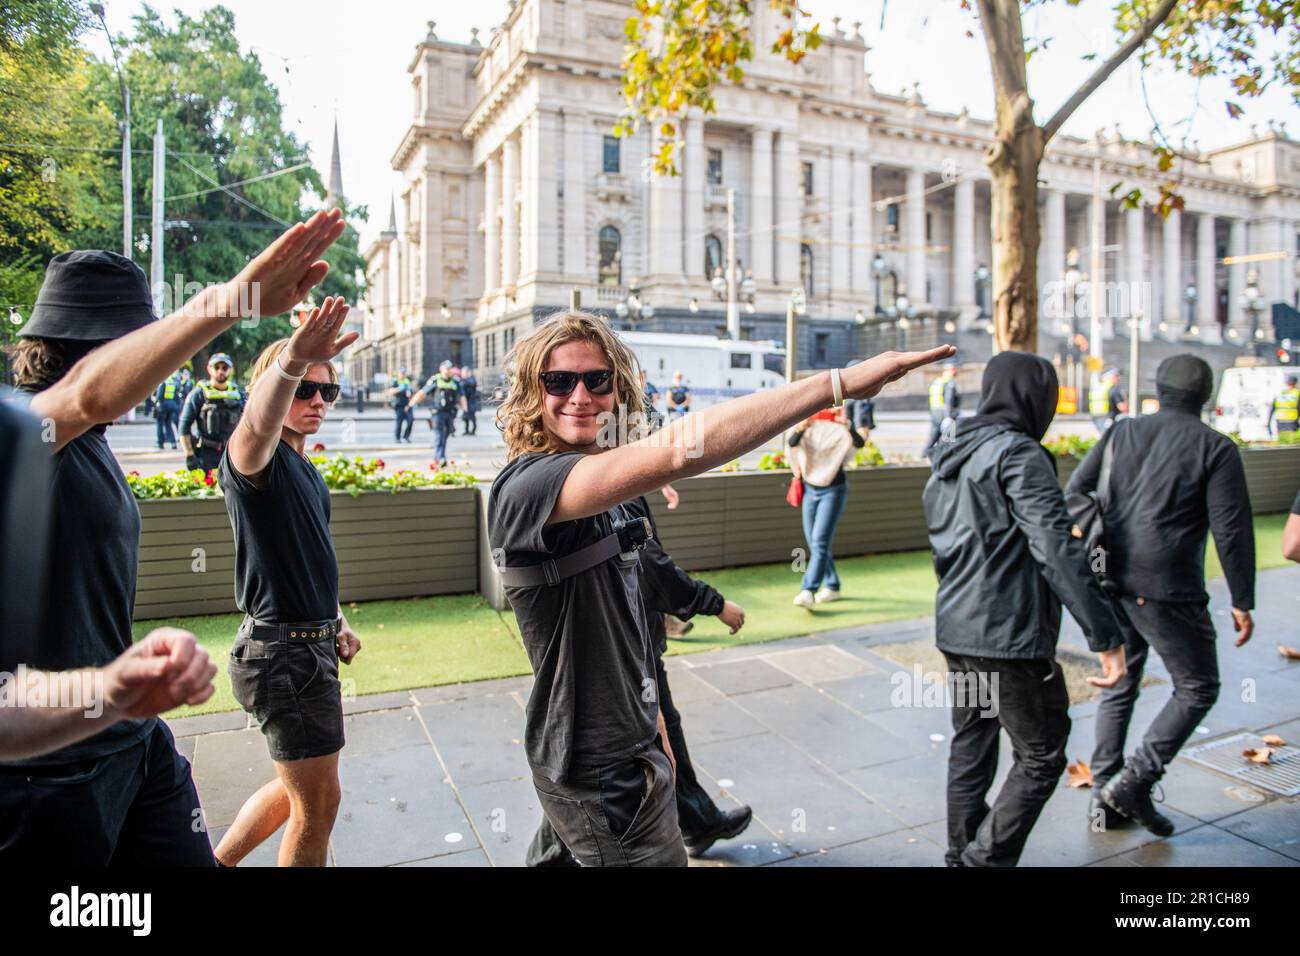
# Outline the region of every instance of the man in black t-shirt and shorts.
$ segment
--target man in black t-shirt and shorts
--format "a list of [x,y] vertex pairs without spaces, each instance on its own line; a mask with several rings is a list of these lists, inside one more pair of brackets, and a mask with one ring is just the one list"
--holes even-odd
[[671,760],[657,694],[654,644],[642,604],[637,566],[646,526],[623,505],[668,483],[729,462],[827,406],[870,395],[913,368],[952,355],[950,345],[922,353],[892,353],[713,406],[641,439],[634,436],[645,406],[635,357],[600,317],[573,311],[554,316],[517,344],[509,357],[515,379],[498,415],[509,459],[489,495],[489,540],[536,677],[526,708],[525,749],[542,809],[561,840],[584,866],[686,865],[677,814]]
[[[286,312],[326,275],[328,267],[319,257],[344,231],[340,212],[330,210],[290,228],[229,282],[209,287],[161,322],[153,314],[152,296],[144,274],[131,260],[99,249],[62,253],[52,260],[32,315],[9,353],[19,388],[32,394],[30,408],[40,419],[54,471],[48,487],[54,515],[48,544],[61,570],[49,583],[40,614],[41,628],[31,666],[58,671],[106,665],[131,649],[140,513],[105,436],[106,426],[138,405],[159,383],[207,343],[241,319]],[[188,761],[177,752],[170,730],[153,716],[119,721],[88,739],[26,761],[0,767],[0,863],[56,859],[68,865],[210,865],[214,863]],[[256,314],[247,310],[250,300],[260,303]]]

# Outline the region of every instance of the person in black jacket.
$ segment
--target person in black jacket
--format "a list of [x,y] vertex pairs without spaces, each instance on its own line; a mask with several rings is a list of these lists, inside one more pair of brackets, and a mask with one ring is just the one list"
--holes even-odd
[[[726,811],[719,808],[698,781],[688,753],[679,712],[674,705],[663,660],[668,646],[664,615],[669,613],[686,620],[698,614],[717,617],[735,633],[744,625],[744,608],[726,599],[706,582],[692,578],[678,567],[662,547],[648,502],[643,495],[626,505],[629,516],[649,518],[655,535],[639,553],[643,602],[656,653],[656,684],[675,772],[674,779],[679,822],[688,855],[698,858],[720,839],[732,839],[744,831],[752,818],[752,808],[745,806]],[[545,817],[531,843],[526,860],[528,866],[578,866]],[[678,498],[668,485],[663,490],[672,510]]]
[[[1070,726],[1066,683],[1054,658],[1063,602],[1081,626],[1091,649],[1099,654],[1104,676],[1088,680],[1099,687],[1116,683],[1124,673],[1123,638],[1115,611],[1090,570],[1085,548],[1071,533],[1072,524],[1051,456],[1040,443],[1055,412],[1058,388],[1055,371],[1045,359],[1024,353],[1002,352],[987,364],[977,416],[963,420],[934,447],[932,475],[922,495],[938,579],[935,640],[947,660],[953,696],[953,728],[948,771],[948,866],[1015,866],[1032,828],[1066,766],[1065,748]],[[1016,761],[991,809],[984,800],[995,778],[999,727],[1008,731]]]
[[[1149,794],[1164,770],[1216,701],[1219,687],[1218,667],[1204,578],[1204,554],[1208,530],[1212,530],[1231,596],[1238,647],[1247,642],[1253,630],[1255,554],[1252,516],[1241,458],[1232,440],[1200,422],[1200,412],[1213,390],[1212,370],[1202,359],[1186,354],[1166,358],[1156,372],[1160,412],[1121,422],[1109,429],[1071,477],[1069,492],[1086,493],[1096,489],[1104,449],[1112,447],[1111,484],[1121,493],[1110,495],[1102,514],[1107,550],[1107,572],[1117,583],[1129,670],[1124,679],[1104,693],[1096,717],[1096,740],[1091,769],[1101,804],[1163,836],[1173,832],[1173,823],[1156,811]],[[1148,652],[1152,645],[1160,655],[1174,683],[1173,695],[1154,720],[1137,750],[1124,762],[1123,748]]]

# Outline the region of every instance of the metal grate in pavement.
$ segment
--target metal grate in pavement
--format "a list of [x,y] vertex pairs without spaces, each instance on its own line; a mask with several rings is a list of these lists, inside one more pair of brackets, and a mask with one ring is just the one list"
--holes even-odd
[[1238,781],[1281,796],[1293,797],[1300,794],[1300,748],[1293,746],[1276,747],[1270,764],[1256,764],[1241,755],[1243,750],[1268,746],[1256,733],[1242,733],[1187,749],[1181,754],[1187,760],[1227,775]]

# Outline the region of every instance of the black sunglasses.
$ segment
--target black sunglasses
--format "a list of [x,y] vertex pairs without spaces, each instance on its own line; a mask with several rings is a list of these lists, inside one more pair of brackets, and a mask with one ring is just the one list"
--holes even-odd
[[571,371],[545,371],[540,374],[546,392],[553,396],[566,396],[572,393],[581,379],[590,395],[606,395],[613,391],[613,371],[606,369],[579,372]]
[[295,397],[300,400],[309,401],[318,391],[325,402],[332,403],[337,400],[341,389],[340,385],[336,383],[322,383],[314,381],[306,380],[298,384],[295,391]]

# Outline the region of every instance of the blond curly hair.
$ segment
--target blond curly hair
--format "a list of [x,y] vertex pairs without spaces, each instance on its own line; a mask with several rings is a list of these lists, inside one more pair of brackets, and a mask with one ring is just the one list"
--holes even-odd
[[552,315],[527,336],[517,342],[507,355],[504,364],[510,383],[507,395],[497,411],[496,423],[504,438],[508,461],[528,452],[556,452],[562,445],[545,427],[543,413],[545,394],[540,377],[553,349],[571,342],[580,341],[595,344],[607,357],[614,374],[615,417],[611,432],[618,435],[627,435],[627,416],[644,411],[644,400],[640,385],[640,367],[634,354],[618,337],[605,319],[590,313],[571,310]]

